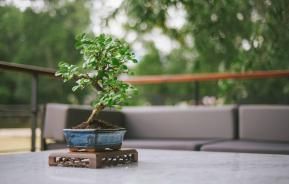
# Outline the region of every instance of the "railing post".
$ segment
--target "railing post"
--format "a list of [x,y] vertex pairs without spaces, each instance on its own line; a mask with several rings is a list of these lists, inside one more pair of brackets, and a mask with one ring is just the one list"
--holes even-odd
[[194,83],[195,87],[195,91],[194,95],[196,95],[194,97],[195,101],[195,105],[199,105],[199,81],[195,81]]
[[46,141],[44,137],[44,124],[46,113],[46,105],[43,105],[43,108],[41,110],[42,114],[41,112],[41,119],[40,130],[41,128],[40,135],[40,143],[41,145],[40,150],[42,151],[46,150]]
[[31,111],[32,115],[31,128],[31,150],[33,153],[36,149],[36,132],[37,120],[38,108],[37,103],[38,105],[37,99],[38,93],[37,95],[38,85],[38,75],[35,73],[32,74],[31,92]]

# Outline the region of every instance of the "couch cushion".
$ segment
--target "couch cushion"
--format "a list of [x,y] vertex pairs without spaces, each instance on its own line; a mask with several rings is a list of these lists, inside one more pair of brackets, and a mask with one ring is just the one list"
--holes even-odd
[[[65,128],[70,128],[86,120],[89,116],[91,112],[91,108],[88,106],[73,105],[61,104],[47,104],[46,106],[46,110],[44,124],[44,132],[43,134],[44,138],[48,138],[52,139],[56,141],[64,141],[64,138],[62,130]],[[99,119],[101,119],[115,124],[123,127],[124,125],[124,116],[121,112],[106,110],[102,111],[99,115]]]
[[150,139],[131,139],[129,140],[124,140],[122,147],[127,148],[134,148],[153,149],[160,149],[179,150],[200,150],[201,145],[209,143],[215,142],[215,140],[206,139],[196,140],[170,140]]
[[46,138],[50,138],[54,140],[63,141],[64,139],[62,130],[66,127],[67,122],[66,121],[67,117],[66,116],[68,110],[68,106],[67,105],[59,104],[47,104],[46,106],[45,113],[44,128],[43,137]]
[[235,141],[229,141],[221,142],[210,144],[205,145],[201,147],[201,151],[207,151],[228,152],[233,152],[252,153],[258,153],[279,154],[289,154],[289,144],[285,143],[275,142],[255,141],[247,141],[237,140]]
[[157,107],[140,107],[124,108],[122,111],[125,115],[126,128],[128,129],[127,138],[134,139],[176,139],[215,138],[224,138],[231,139],[235,137],[235,127],[236,129],[235,114],[236,108],[233,106],[211,107]]
[[257,140],[264,141],[262,140],[275,141],[284,141],[289,142],[289,106],[276,106],[270,105],[272,106],[258,105],[247,105],[239,107],[239,114],[240,134],[239,132],[240,139]]

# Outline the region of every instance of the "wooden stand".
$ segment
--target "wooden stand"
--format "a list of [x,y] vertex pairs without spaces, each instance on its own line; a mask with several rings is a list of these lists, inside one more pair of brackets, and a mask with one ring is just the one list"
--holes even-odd
[[49,166],[75,167],[90,168],[101,168],[105,166],[113,166],[121,164],[127,164],[133,162],[137,162],[138,160],[138,152],[134,149],[124,149],[122,150],[109,150],[98,152],[59,152],[51,153],[49,156]]

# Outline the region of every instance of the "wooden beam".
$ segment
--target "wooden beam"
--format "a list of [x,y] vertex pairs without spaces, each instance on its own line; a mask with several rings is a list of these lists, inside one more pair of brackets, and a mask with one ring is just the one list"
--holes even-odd
[[207,81],[214,80],[235,79],[250,79],[267,78],[288,77],[289,77],[289,70],[276,70],[272,71],[256,71],[237,73],[214,73],[192,74],[170,75],[165,75],[145,76],[131,77],[123,80],[125,81],[132,84],[140,84],[138,85],[151,84],[172,83],[180,83],[196,81]]

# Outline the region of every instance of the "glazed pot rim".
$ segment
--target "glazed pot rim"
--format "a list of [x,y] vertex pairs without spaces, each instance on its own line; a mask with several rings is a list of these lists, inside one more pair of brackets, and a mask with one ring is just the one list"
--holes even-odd
[[124,128],[118,128],[116,129],[63,129],[63,131],[70,131],[85,132],[89,132],[93,131],[100,132],[109,132],[122,131],[126,131],[126,129]]

